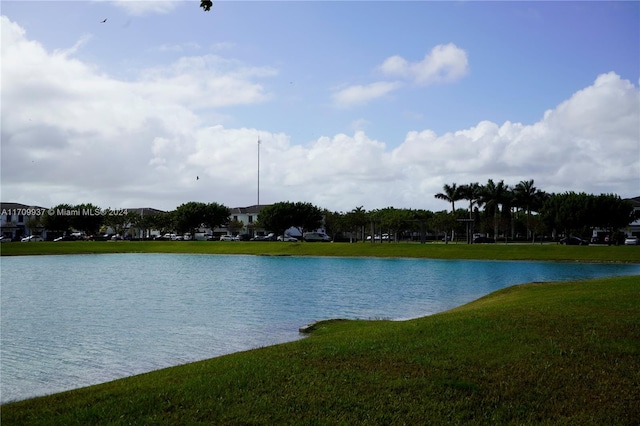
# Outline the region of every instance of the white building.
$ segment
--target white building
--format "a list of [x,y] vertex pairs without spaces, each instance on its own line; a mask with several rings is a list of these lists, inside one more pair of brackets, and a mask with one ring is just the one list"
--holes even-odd
[[254,205],[246,207],[238,207],[230,208],[231,213],[229,218],[231,222],[242,223],[243,227],[240,229],[230,229],[226,228],[225,231],[232,233],[249,235],[249,237],[253,237],[257,235],[264,235],[265,230],[257,227],[258,216],[261,210],[269,205],[264,205]]

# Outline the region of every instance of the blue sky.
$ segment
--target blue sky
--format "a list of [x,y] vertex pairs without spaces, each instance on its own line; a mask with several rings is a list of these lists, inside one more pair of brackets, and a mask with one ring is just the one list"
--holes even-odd
[[257,188],[257,137],[261,138],[260,202],[307,201],[332,210],[347,211],[360,205],[369,210],[389,206],[440,210],[448,207],[433,196],[446,183],[486,182],[489,178],[513,185],[530,179],[547,192],[580,191],[637,196],[640,186],[640,2],[274,2],[216,1],[210,13],[202,12],[196,0],[178,2],[130,1],[2,1],[2,200],[47,206],[65,202],[92,202],[103,207],[151,207],[171,209],[186,201],[216,201],[232,207],[255,204]]

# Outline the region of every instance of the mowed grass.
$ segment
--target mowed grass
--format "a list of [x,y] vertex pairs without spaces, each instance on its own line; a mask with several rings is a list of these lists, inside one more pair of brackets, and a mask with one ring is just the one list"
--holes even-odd
[[440,243],[386,243],[382,244],[360,243],[313,243],[255,242],[155,241],[133,242],[126,241],[112,242],[79,241],[75,242],[5,243],[0,244],[0,255],[82,254],[99,253],[180,253],[300,256],[330,256],[349,257],[358,256],[457,259],[527,260],[573,261],[596,262],[623,262],[640,263],[640,246],[567,246],[556,244],[479,244],[473,245],[452,243],[448,244]]
[[578,282],[522,285],[504,289],[448,312],[409,321],[329,321],[317,324],[310,338],[175,367],[91,387],[1,406],[2,425],[72,425],[115,424],[162,425],[235,424],[349,425],[366,424],[385,425],[420,424],[449,425],[499,424],[638,425],[640,416],[640,276]]

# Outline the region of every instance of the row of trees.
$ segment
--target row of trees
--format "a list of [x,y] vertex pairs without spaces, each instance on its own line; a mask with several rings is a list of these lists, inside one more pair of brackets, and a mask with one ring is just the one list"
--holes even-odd
[[[536,234],[545,232],[584,235],[594,228],[606,229],[610,231],[628,226],[636,217],[633,206],[614,194],[606,194],[594,195],[583,193],[568,192],[561,194],[549,194],[537,188],[532,180],[522,181],[514,186],[507,185],[502,180],[496,183],[490,178],[485,186],[475,183],[460,185],[454,184],[445,184],[441,193],[436,193],[435,197],[451,203],[451,214],[456,217],[455,201],[465,200],[469,202],[469,222],[475,225],[478,214],[478,209],[482,206],[485,218],[489,217],[493,219],[493,234],[496,238],[500,233],[514,237],[516,219],[523,219],[527,237],[534,239]],[[505,229],[506,224],[510,229]]]
[[[347,213],[325,212],[326,230],[334,236],[343,233],[349,233],[352,238],[364,239],[365,234],[373,235],[377,232],[385,232],[395,237],[431,234],[440,235],[451,232],[451,240],[457,234],[465,234],[470,243],[475,232],[508,239],[520,238],[532,241],[543,235],[554,239],[561,235],[575,235],[585,238],[590,237],[593,229],[606,230],[611,235],[617,230],[625,228],[638,217],[632,205],[615,194],[605,194],[595,195],[583,193],[567,192],[560,194],[547,193],[537,188],[533,180],[522,181],[513,186],[490,179],[484,186],[478,183],[464,184],[444,184],[442,192],[435,194],[435,198],[451,203],[451,211],[432,212],[428,210],[396,209],[391,207],[367,212],[361,206]],[[466,208],[456,208],[456,202],[467,201]]]
[[525,213],[527,217],[527,236],[536,235],[532,230],[533,224],[530,219],[533,212],[539,212],[548,196],[549,195],[535,187],[534,180],[522,181],[512,188],[502,180],[496,183],[490,178],[485,185],[474,183],[459,185],[455,183],[443,185],[443,192],[435,194],[435,198],[441,199],[450,202],[452,207],[452,214],[455,215],[455,201],[465,200],[469,201],[469,219],[473,219],[474,206],[484,207],[484,214],[493,217],[493,235],[498,236],[500,225],[505,217],[511,218],[515,209]]
[[123,234],[126,227],[140,229],[143,236],[149,230],[154,229],[162,233],[176,231],[182,233],[191,232],[203,225],[210,228],[219,227],[228,223],[231,209],[217,203],[188,202],[169,212],[156,212],[146,215],[142,212],[113,209],[102,209],[92,204],[82,204],[76,205],[60,204],[52,208],[50,213],[34,217],[27,224],[32,229],[45,229],[56,234],[61,234],[72,230],[81,231],[88,235],[96,235],[104,232],[108,226],[117,234]]
[[[286,229],[294,225],[303,232],[324,226],[328,234],[336,239],[365,240],[367,235],[390,234],[395,239],[429,235],[466,235],[469,241],[474,233],[488,234],[496,238],[500,236],[513,239],[517,237],[534,241],[537,236],[578,235],[586,238],[594,228],[605,229],[612,233],[627,226],[636,218],[632,205],[615,194],[594,195],[570,192],[559,194],[550,194],[536,188],[533,180],[523,181],[514,186],[505,185],[504,181],[495,182],[491,179],[485,184],[447,184],[434,196],[451,204],[451,211],[434,212],[426,210],[386,208],[367,211],[361,206],[347,212],[332,212],[304,202],[280,202],[263,208],[254,224],[246,224],[230,219],[230,208],[217,203],[188,202],[171,211],[145,215],[137,212],[123,212],[105,210],[99,215],[45,215],[32,219],[31,228],[41,228],[56,232],[63,232],[72,229],[95,235],[108,226],[118,233],[122,233],[125,227],[164,232],[194,233],[201,226],[213,229],[223,226],[235,233],[246,233],[250,231],[249,226],[282,235]],[[62,204],[54,207],[54,211],[100,211],[98,207],[91,204],[70,205]],[[456,208],[456,202],[466,201],[465,208]]]

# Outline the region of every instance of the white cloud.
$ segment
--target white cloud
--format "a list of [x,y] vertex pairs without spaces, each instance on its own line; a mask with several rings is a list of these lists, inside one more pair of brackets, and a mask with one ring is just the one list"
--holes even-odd
[[161,67],[145,70],[136,88],[144,96],[150,99],[155,99],[183,104],[195,108],[213,108],[226,106],[257,103],[266,101],[269,97],[261,84],[253,81],[259,78],[264,78],[277,75],[277,70],[266,67],[247,67],[236,61],[227,59],[214,55],[183,57],[168,67]]
[[439,176],[440,182],[455,181],[462,184],[477,181],[484,183],[488,178],[503,179],[508,183],[515,184],[524,179],[535,179],[537,185],[548,192],[583,191],[592,193],[613,192],[626,196],[635,196],[640,184],[640,94],[637,87],[612,72],[598,77],[593,85],[579,91],[552,110],[547,111],[541,120],[531,125],[507,122],[500,126],[490,122],[482,122],[472,128],[438,136],[429,131],[409,133],[404,143],[393,152],[394,161],[416,170],[427,170],[430,176]]
[[115,5],[123,9],[131,15],[140,16],[150,14],[164,14],[169,13],[177,8],[182,2],[174,0],[169,1],[155,0],[115,0]]
[[409,79],[418,84],[423,85],[437,83],[445,83],[455,81],[465,76],[469,71],[469,64],[466,52],[452,43],[448,44],[435,46],[420,62],[411,63],[402,57],[397,55],[387,58],[379,68],[383,74],[393,77],[399,77]]
[[336,106],[343,107],[347,107],[366,103],[370,101],[384,96],[399,88],[402,85],[398,82],[377,82],[367,85],[358,85],[350,86],[344,89],[340,90],[333,94],[333,99]]
[[[409,62],[400,56],[393,56],[386,59],[378,68],[386,76],[404,79],[419,85],[453,82],[468,74],[468,61],[466,52],[452,43],[444,45],[437,45],[425,57],[422,61],[414,63]],[[353,85],[337,91],[332,95],[335,107],[348,107],[365,104],[371,101],[385,96],[403,86],[401,81],[379,81],[366,85]]]
[[[533,124],[483,121],[470,128],[440,135],[428,129],[411,130],[397,148],[389,150],[390,142],[370,138],[360,127],[352,133],[321,137],[305,145],[292,144],[288,133],[252,128],[228,128],[221,125],[205,125],[199,109],[263,102],[270,96],[257,81],[275,75],[276,70],[251,66],[217,56],[185,57],[170,66],[149,69],[134,81],[119,81],[67,54],[49,52],[37,42],[28,40],[22,28],[2,16],[1,86],[2,200],[49,206],[61,203],[91,202],[104,207],[126,207],[147,206],[170,210],[187,201],[215,201],[233,207],[256,203],[258,135],[260,139],[260,202],[307,201],[324,208],[347,211],[359,205],[369,209],[391,206],[443,210],[449,206],[433,197],[445,183],[485,182],[490,178],[512,184],[533,178],[539,188],[552,192],[571,190],[593,193],[614,192],[626,197],[638,195],[640,176],[640,94],[638,86],[612,72],[598,76],[593,83],[547,112],[540,111],[541,119]],[[366,87],[345,97],[346,102],[390,93],[394,86]],[[207,123],[212,115],[223,115],[229,111],[207,111]]]

